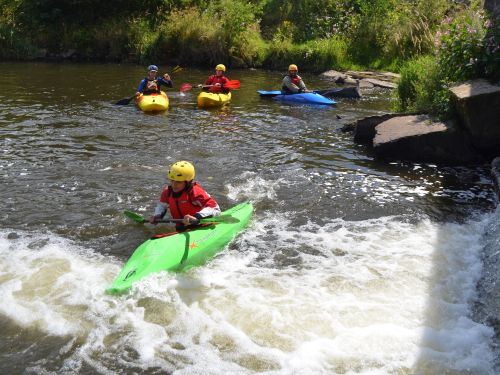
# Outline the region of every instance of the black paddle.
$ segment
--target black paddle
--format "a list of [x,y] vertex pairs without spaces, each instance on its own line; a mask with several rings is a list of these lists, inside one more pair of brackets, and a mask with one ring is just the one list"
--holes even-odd
[[115,103],[115,105],[128,105],[132,99],[133,99],[137,96],[134,95],[129,98],[125,98],[120,100]]

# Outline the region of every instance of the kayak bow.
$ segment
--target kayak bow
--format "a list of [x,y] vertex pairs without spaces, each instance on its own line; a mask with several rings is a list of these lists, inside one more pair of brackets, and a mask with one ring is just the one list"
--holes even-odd
[[144,112],[161,112],[167,110],[169,105],[169,100],[165,92],[161,91],[161,94],[156,94],[144,95],[142,94],[137,97],[136,102],[137,106]]
[[157,235],[141,244],[134,252],[106,292],[110,294],[121,294],[127,292],[134,283],[153,273],[164,271],[183,271],[204,263],[227,245],[248,223],[254,208],[250,202],[244,202],[221,213],[225,217],[231,216],[234,220],[224,220],[219,223],[215,222],[204,224],[192,229],[181,232],[175,232]]

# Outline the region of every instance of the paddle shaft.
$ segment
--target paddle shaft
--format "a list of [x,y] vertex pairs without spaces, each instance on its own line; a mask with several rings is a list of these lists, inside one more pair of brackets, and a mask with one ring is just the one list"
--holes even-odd
[[[193,221],[189,223],[190,225],[207,224],[218,224],[221,222],[217,221],[210,221],[210,219],[203,219],[199,220]],[[183,223],[183,219],[163,219],[156,222],[157,223]],[[147,220],[144,220],[144,223],[151,223]]]
[[[240,84],[239,80],[231,80],[224,84],[220,85],[220,87],[230,89],[238,89],[240,88]],[[193,85],[189,83],[185,83],[180,86],[180,90],[181,92],[185,92],[191,90],[193,87]],[[214,84],[210,85],[195,85],[198,87],[202,89],[207,89],[216,86],[218,86]]]

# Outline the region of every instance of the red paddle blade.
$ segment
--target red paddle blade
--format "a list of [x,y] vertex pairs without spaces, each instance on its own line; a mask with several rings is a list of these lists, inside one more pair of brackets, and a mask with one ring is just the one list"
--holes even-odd
[[192,85],[188,83],[185,83],[180,86],[180,92],[184,92],[188,91],[192,89]]
[[236,89],[240,88],[240,81],[238,80],[230,80],[223,86],[226,88],[232,89]]

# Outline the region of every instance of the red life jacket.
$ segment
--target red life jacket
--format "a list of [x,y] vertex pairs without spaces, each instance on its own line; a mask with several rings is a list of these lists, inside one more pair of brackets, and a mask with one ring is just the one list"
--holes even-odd
[[194,186],[197,185],[195,181],[193,184],[186,189],[182,191],[179,197],[175,198],[173,192],[169,186],[167,196],[167,202],[169,206],[171,217],[175,219],[182,219],[185,215],[189,215],[193,216],[203,208],[199,205],[194,204],[193,191]]
[[210,75],[205,84],[208,85],[214,85],[220,82],[221,86],[222,87],[213,86],[209,88],[209,92],[217,93],[221,92],[222,93],[228,93],[230,90],[222,86],[225,84],[229,81],[228,78],[223,75],[222,76],[212,75]]
[[290,76],[291,81],[294,85],[298,86],[300,81],[302,80],[300,76],[298,75],[294,75],[296,76]]

